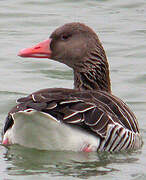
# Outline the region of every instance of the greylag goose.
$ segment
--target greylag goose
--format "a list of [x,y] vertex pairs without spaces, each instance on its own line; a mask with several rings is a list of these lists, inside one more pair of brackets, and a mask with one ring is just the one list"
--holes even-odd
[[56,29],[51,35],[49,39],[42,42],[31,48],[27,48],[20,51],[18,55],[22,57],[43,58],[51,59],[65,64],[73,69],[74,77],[74,89],[60,88],[55,88],[43,89],[35,92],[26,97],[23,97],[17,100],[17,105],[10,110],[6,119],[2,135],[2,144],[6,145],[15,144],[19,144],[26,147],[49,150],[64,150],[89,152],[96,151],[113,151],[132,150],[140,148],[142,145],[142,141],[137,120],[134,114],[124,102],[111,93],[111,89],[109,72],[109,68],[106,55],[101,43],[93,30],[84,24],[75,22],[66,24]]

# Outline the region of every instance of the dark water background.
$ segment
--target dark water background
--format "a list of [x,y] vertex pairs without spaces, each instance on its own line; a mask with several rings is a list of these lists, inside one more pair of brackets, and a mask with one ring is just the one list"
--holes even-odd
[[[11,107],[15,105],[15,100],[20,97],[42,88],[57,87],[66,87],[71,88],[73,83],[72,76],[72,71],[66,66],[52,61],[39,59],[23,59],[18,57],[17,54],[20,49],[31,46],[31,45],[48,38],[49,34],[57,27],[65,23],[75,21],[83,22],[90,26],[98,33],[99,37],[102,42],[107,54],[110,65],[113,93],[127,102],[138,118],[139,123],[144,142],[146,142],[146,0],[80,0],[76,1],[72,0],[27,0],[29,1],[21,0],[1,0],[0,3],[0,128],[1,130],[7,113]],[[8,149],[0,145],[0,179],[10,180],[21,179],[27,180],[38,179],[86,179],[119,180],[123,179],[138,180],[146,180],[146,145],[144,144],[143,148],[135,152],[110,154],[106,153],[99,154],[94,153],[57,152],[39,151],[18,146],[13,146]]]

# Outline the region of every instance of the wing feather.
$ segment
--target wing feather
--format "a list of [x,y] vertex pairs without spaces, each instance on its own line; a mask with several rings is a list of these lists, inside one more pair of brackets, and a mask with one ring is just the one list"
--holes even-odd
[[[33,109],[47,113],[53,116],[60,121],[69,125],[75,125],[76,127],[83,128],[103,138],[110,138],[106,141],[107,145],[111,138],[112,138],[108,131],[109,125],[115,125],[116,122],[125,128],[134,132],[139,132],[138,128],[138,124],[136,119],[133,113],[132,114],[126,104],[119,99],[112,95],[105,92],[99,91],[81,91],[73,89],[65,89],[57,88],[55,89],[47,89],[41,90],[30,95],[26,97],[21,98],[16,102],[20,103],[16,106],[9,112],[7,120],[11,119],[11,126],[12,124],[12,119],[10,118],[11,114],[16,113],[19,111],[24,111],[28,109]],[[115,149],[122,148],[124,147],[118,147],[120,139],[115,142]],[[5,130],[10,127],[10,123],[6,123],[4,128]],[[126,146],[126,137],[123,146]],[[102,145],[105,146],[105,144]],[[133,137],[132,140],[133,142]]]

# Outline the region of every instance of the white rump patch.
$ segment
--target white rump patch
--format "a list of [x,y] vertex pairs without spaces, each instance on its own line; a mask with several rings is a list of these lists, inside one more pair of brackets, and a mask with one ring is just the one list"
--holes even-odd
[[13,114],[14,122],[14,124],[11,129],[10,129],[5,133],[4,138],[8,138],[10,143],[13,144],[19,144],[27,147],[46,150],[63,150],[80,151],[82,148],[84,144],[90,144],[95,150],[98,148],[99,144],[99,139],[89,134],[68,126],[62,123],[61,123],[56,119],[50,115],[42,112],[36,111],[32,109],[27,110],[29,111],[24,111]]

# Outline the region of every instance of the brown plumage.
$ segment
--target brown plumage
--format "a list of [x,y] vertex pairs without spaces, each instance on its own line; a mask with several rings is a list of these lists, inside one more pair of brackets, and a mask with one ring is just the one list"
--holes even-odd
[[26,97],[18,99],[18,105],[9,112],[4,128],[3,133],[4,135],[14,124],[13,114],[14,114],[20,111],[28,111],[32,109],[48,114],[54,117],[57,121],[72,127],[72,128],[76,128],[91,134],[101,140],[97,150],[102,151],[117,151],[131,149],[136,149],[141,147],[142,143],[141,137],[139,131],[138,123],[134,114],[133,114],[125,103],[111,93],[111,89],[109,73],[109,68],[105,52],[96,34],[92,29],[85,25],[80,23],[69,23],[55,30],[50,37],[50,44],[46,46],[49,47],[49,51],[40,51],[41,45],[34,46],[35,52],[30,51],[30,49],[22,50],[19,55],[23,57],[40,57],[40,55],[45,58],[49,58],[65,64],[72,68],[74,73],[74,89],[56,88],[40,90]]

